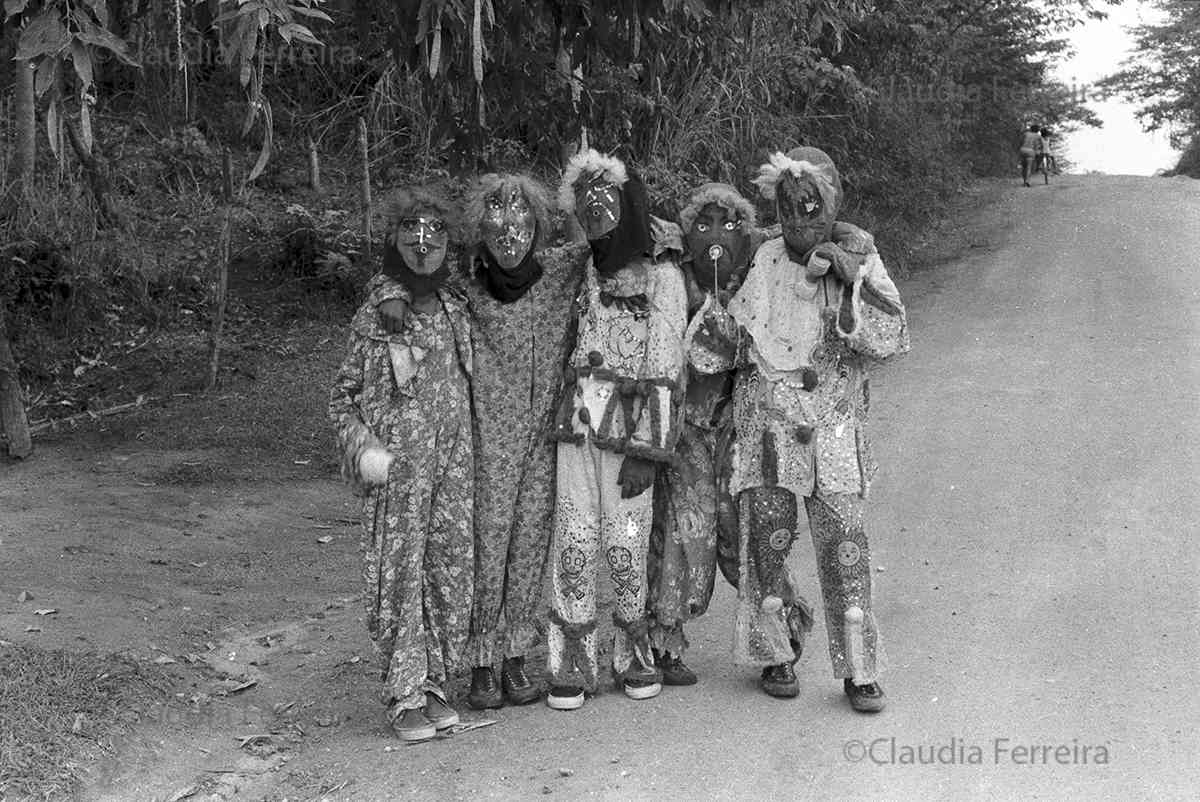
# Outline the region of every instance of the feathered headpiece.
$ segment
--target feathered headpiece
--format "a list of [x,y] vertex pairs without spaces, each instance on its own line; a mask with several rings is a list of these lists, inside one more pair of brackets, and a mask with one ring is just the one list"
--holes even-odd
[[797,178],[807,178],[815,183],[825,206],[836,211],[840,207],[843,192],[839,174],[831,158],[823,151],[814,147],[797,147],[785,154],[777,152],[771,154],[768,162],[760,167],[759,174],[753,181],[760,189],[760,193],[766,200],[775,200],[778,184],[787,173]]
[[620,188],[628,181],[628,174],[622,161],[614,157],[604,155],[594,149],[588,148],[576,153],[568,162],[563,174],[558,194],[560,208],[569,215],[575,209],[575,185],[584,177],[598,176]]
[[722,183],[708,183],[701,186],[691,197],[687,206],[683,208],[679,214],[679,224],[684,232],[690,231],[698,214],[707,204],[715,204],[741,219],[747,228],[753,228],[756,224],[756,213],[753,205],[731,185]]
[[480,223],[485,214],[487,199],[497,194],[505,195],[514,187],[519,189],[528,202],[534,215],[540,235],[543,239],[549,236],[552,228],[551,219],[552,200],[549,193],[537,180],[522,174],[507,174],[489,173],[478,178],[467,197],[464,213],[464,243],[469,246],[477,245],[481,242]]

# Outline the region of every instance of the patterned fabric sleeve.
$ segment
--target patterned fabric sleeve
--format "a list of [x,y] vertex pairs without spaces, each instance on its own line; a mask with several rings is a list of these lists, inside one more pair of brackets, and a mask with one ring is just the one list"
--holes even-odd
[[873,359],[882,360],[909,351],[910,343],[905,310],[896,287],[877,252],[871,252],[866,258],[860,280],[855,283],[850,297],[843,301],[852,313],[853,327],[846,331],[842,324],[846,316],[840,317],[837,331],[851,350]]
[[363,480],[359,472],[359,458],[367,448],[384,446],[365,422],[360,405],[363,390],[364,368],[367,357],[367,340],[355,333],[351,333],[347,351],[330,394],[328,414],[335,428],[338,446],[341,457],[341,473],[346,479],[359,483]]
[[679,382],[684,363],[683,342],[687,311],[686,290],[681,272],[674,262],[661,262],[653,268],[652,307],[649,320],[646,358],[639,384],[639,393],[643,399],[642,409],[626,450],[627,454],[657,461],[672,461],[679,428],[675,413],[679,403]]

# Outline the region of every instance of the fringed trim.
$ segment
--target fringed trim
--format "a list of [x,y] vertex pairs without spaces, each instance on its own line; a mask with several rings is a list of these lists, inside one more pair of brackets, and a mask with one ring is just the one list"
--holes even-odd
[[684,232],[690,232],[700,211],[708,204],[715,204],[733,214],[744,223],[747,229],[756,227],[756,212],[753,205],[731,185],[713,182],[703,185],[692,195],[687,206],[679,213],[679,225]]
[[568,162],[563,174],[558,193],[558,198],[560,209],[570,215],[575,210],[575,185],[585,176],[599,176],[618,187],[623,186],[629,178],[623,161],[613,157],[604,155],[592,148],[588,148],[576,153]]
[[576,623],[569,623],[555,610],[551,608],[548,614],[548,618],[550,622],[561,629],[564,637],[577,640],[584,638],[594,632],[597,626],[597,622],[594,619],[588,622]]
[[678,621],[672,625],[668,626],[659,622],[652,626],[650,632],[650,640],[652,647],[661,654],[668,654],[680,657],[684,655],[689,645],[681,622]]
[[778,184],[787,173],[797,178],[808,178],[816,184],[826,206],[836,208],[838,199],[838,190],[834,180],[827,168],[823,168],[807,160],[794,160],[779,151],[770,155],[768,163],[761,165],[758,177],[751,182],[759,187],[761,196],[768,200],[775,200]]

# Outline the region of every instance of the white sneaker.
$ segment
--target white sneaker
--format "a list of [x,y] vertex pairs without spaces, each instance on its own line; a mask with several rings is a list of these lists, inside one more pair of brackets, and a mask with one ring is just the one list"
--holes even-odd
[[653,698],[660,694],[662,688],[662,684],[658,682],[648,683],[627,680],[623,684],[623,688],[625,693],[630,699],[641,700]]
[[546,698],[547,705],[552,709],[561,710],[575,710],[582,707],[585,699],[583,688],[564,686],[553,686]]

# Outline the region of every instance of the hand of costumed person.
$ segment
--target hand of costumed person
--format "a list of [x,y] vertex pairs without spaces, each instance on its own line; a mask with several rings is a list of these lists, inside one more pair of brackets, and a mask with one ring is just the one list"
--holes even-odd
[[365,449],[359,457],[358,464],[358,471],[363,483],[369,486],[381,486],[387,483],[390,467],[395,457],[387,450],[377,446],[372,446]]

